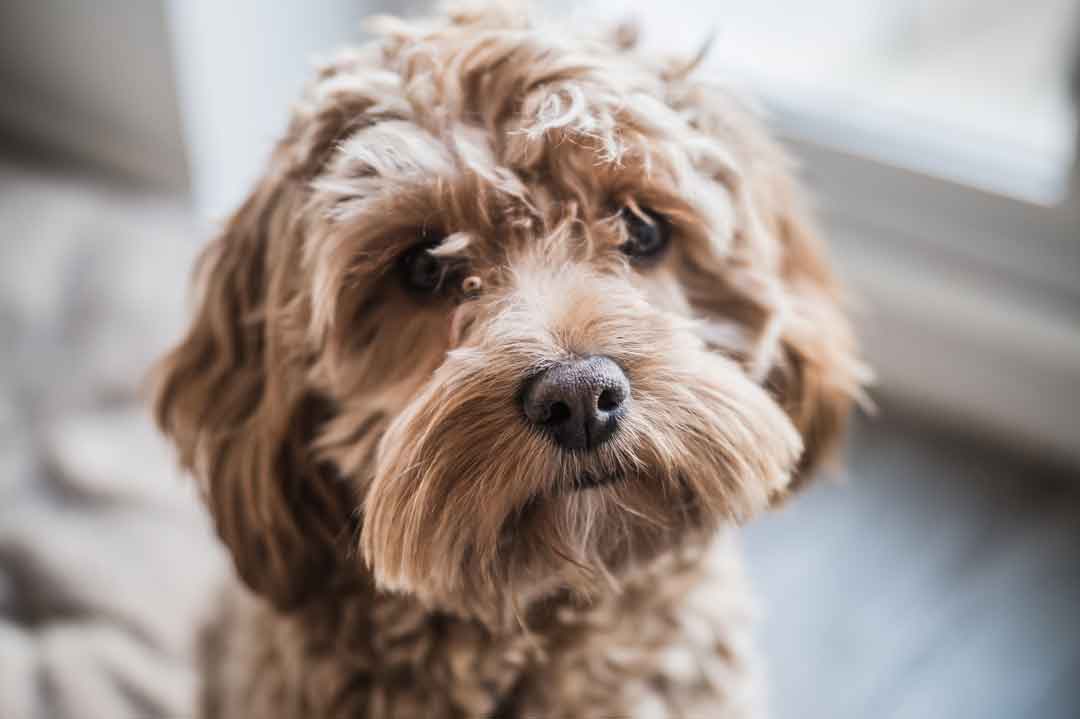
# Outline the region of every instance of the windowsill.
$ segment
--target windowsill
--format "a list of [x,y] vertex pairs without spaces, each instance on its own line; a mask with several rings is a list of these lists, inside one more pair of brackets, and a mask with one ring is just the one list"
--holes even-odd
[[878,391],[931,416],[983,432],[1009,443],[1080,467],[1080,434],[1076,422],[1080,398],[1080,257],[1080,224],[1067,207],[1048,208],[792,139],[788,143],[804,165],[804,173],[822,209],[835,257],[859,304],[860,334],[878,378]]
[[774,91],[760,91],[774,127],[782,135],[809,140],[820,147],[903,169],[1040,207],[1058,206],[1067,196],[1074,130],[1063,122],[1053,128],[1054,141],[1022,143],[1017,137],[984,134],[949,125],[945,120],[933,121],[865,103],[855,107],[839,98],[815,96],[812,101],[785,88]]

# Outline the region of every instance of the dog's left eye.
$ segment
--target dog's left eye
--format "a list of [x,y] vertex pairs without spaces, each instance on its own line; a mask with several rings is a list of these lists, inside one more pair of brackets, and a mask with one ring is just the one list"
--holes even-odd
[[419,293],[430,294],[438,291],[443,279],[443,265],[439,258],[429,252],[435,244],[431,243],[424,243],[411,248],[399,259],[399,268],[403,284],[410,290]]
[[622,252],[633,259],[647,260],[659,257],[670,244],[670,227],[666,219],[662,216],[647,210],[642,209],[640,213],[624,207],[621,212],[621,216],[627,228],[628,238],[620,247]]

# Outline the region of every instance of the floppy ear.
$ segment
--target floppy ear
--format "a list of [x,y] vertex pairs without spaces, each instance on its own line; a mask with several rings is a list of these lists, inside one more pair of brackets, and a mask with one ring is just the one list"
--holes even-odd
[[796,182],[791,161],[777,143],[769,138],[760,121],[736,98],[720,89],[681,79],[690,71],[682,67],[671,85],[673,104],[685,112],[696,129],[718,140],[729,154],[734,166],[715,179],[731,192],[740,225],[726,254],[722,258],[696,259],[697,266],[711,265],[706,273],[692,268],[688,275],[696,275],[691,301],[709,313],[737,321],[754,337],[745,359],[748,370],[784,408],[803,438],[804,451],[790,487],[797,488],[817,471],[840,439],[854,402],[870,375],[861,361],[842,292],[828,264],[826,249],[815,226],[813,215]]
[[346,55],[323,67],[295,106],[284,138],[277,144],[261,182],[201,256],[196,274],[198,292],[196,314],[185,337],[159,364],[155,372],[155,415],[160,426],[178,447],[182,465],[196,476],[220,537],[229,548],[239,575],[250,587],[283,609],[296,607],[324,587],[348,555],[358,502],[351,485],[338,476],[336,468],[314,455],[314,438],[336,409],[330,401],[309,389],[307,376],[312,360],[306,342],[310,307],[301,298],[305,284],[301,271],[310,183],[326,164],[341,138],[372,121],[366,113],[377,102],[378,83],[339,82],[340,75],[360,72],[362,60]]
[[766,379],[766,386],[777,398],[803,437],[805,449],[790,488],[797,488],[814,474],[831,455],[843,433],[855,399],[862,397],[862,387],[870,380],[870,373],[861,360],[842,291],[827,263],[827,253],[807,204],[783,161],[769,181],[767,190],[773,213],[766,221],[781,250],[779,273],[784,293],[784,315],[780,327],[778,355]]
[[788,489],[798,489],[830,459],[844,431],[855,400],[862,396],[862,388],[871,375],[861,360],[842,290],[827,262],[827,254],[812,215],[790,173],[786,159],[777,151],[755,178],[748,178],[747,192],[758,227],[746,230],[741,239],[747,246],[736,248],[723,281],[725,308],[744,323],[754,338],[746,360],[748,372],[766,388],[788,415],[802,437],[804,449]]
[[266,177],[201,256],[197,270],[198,297],[196,314],[187,334],[156,368],[154,405],[158,424],[178,447],[181,463],[196,476],[221,538],[230,550],[238,573],[249,586],[281,608],[296,607],[321,586],[334,571],[348,527],[349,511],[356,506],[345,483],[337,480],[311,456],[310,441],[329,410],[328,403],[304,389],[301,358],[294,357],[296,342],[284,342],[278,322],[292,289],[296,267],[288,253],[296,252],[300,193],[294,180],[273,171]]

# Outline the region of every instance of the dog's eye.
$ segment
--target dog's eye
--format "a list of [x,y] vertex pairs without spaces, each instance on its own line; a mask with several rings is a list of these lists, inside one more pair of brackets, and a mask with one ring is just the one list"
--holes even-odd
[[642,260],[647,260],[659,257],[669,245],[670,239],[670,228],[665,218],[648,210],[642,209],[640,214],[628,208],[623,208],[621,216],[627,228],[628,238],[620,247],[622,252],[633,259]]
[[430,253],[434,243],[425,243],[415,246],[408,250],[401,258],[399,262],[399,267],[403,284],[409,289],[415,292],[429,294],[438,290],[442,282],[443,276],[443,266],[439,258]]

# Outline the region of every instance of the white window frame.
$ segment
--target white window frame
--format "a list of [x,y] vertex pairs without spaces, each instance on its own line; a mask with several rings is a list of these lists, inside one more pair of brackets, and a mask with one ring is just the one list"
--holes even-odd
[[[1049,206],[989,191],[838,148],[841,143],[859,148],[896,139],[866,131],[852,143],[851,129],[804,111],[766,102],[778,132],[802,162],[804,177],[815,193],[839,263],[858,304],[861,334],[878,377],[878,395],[898,405],[1013,442],[1027,449],[1072,464],[1080,464],[1080,191],[1075,170],[1061,204]],[[845,138],[826,147],[819,138]]]

